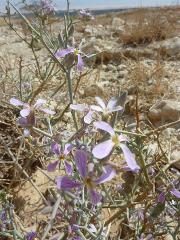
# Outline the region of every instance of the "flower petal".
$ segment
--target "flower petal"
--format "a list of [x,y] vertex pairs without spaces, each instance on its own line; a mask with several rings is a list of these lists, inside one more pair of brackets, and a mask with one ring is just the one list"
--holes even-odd
[[26,108],[24,109],[23,109],[20,111],[20,115],[25,118],[26,117],[30,114],[30,108]]
[[70,107],[72,110],[76,110],[82,112],[86,110],[88,108],[83,104],[71,104]]
[[30,131],[28,129],[24,129],[23,133],[24,137],[29,137],[30,135]]
[[88,157],[86,152],[83,150],[77,150],[75,154],[75,163],[78,170],[82,178],[85,178],[87,175],[87,157]]
[[52,142],[51,147],[51,151],[57,155],[61,155],[59,154],[61,153],[59,144],[55,143],[57,142]]
[[52,172],[55,171],[56,168],[59,162],[60,161],[55,161],[53,162],[49,164],[48,163],[47,170],[48,172]]
[[107,123],[103,121],[98,121],[94,123],[94,126],[98,129],[99,129],[103,130],[107,132],[111,135],[114,135],[115,133],[113,128]]
[[59,50],[55,53],[55,57],[58,58],[64,57],[65,56],[70,53],[74,52],[74,48],[66,48],[68,49]]
[[141,168],[137,165],[134,154],[133,154],[125,144],[120,144],[120,146],[122,150],[126,161],[128,166],[132,171],[136,171],[140,169]]
[[108,156],[112,150],[114,146],[114,144],[111,139],[106,141],[105,141],[97,145],[93,148],[92,152],[95,158],[100,159],[102,159]]
[[103,109],[99,106],[95,105],[91,105],[90,108],[95,111],[99,112],[103,112]]
[[28,125],[28,119],[23,117],[21,117],[17,118],[17,122],[16,120],[17,124],[18,124],[25,127],[26,126]]
[[56,114],[55,113],[55,112],[46,108],[41,108],[40,110],[47,114],[52,115]]
[[82,186],[80,185],[82,184],[71,179],[67,176],[63,176],[61,177],[57,177],[56,179],[57,187],[58,189],[69,190],[74,188]]
[[36,109],[40,107],[47,102],[45,101],[47,100],[41,99],[39,99],[35,102],[34,107]]
[[99,97],[95,97],[96,102],[100,105],[102,109],[106,109],[106,106],[103,100]]
[[117,101],[118,100],[114,97],[112,97],[109,101],[107,105],[107,108],[110,110],[115,108]]
[[105,182],[109,181],[116,175],[116,171],[109,166],[105,166],[105,172],[94,182],[97,184],[105,183]]
[[171,195],[172,193],[175,197],[180,198],[180,193],[177,189],[173,188],[170,192],[171,192]]
[[80,54],[78,54],[78,60],[77,67],[78,71],[82,72],[84,67],[84,63],[82,58]]
[[22,106],[25,104],[23,102],[17,99],[13,98],[10,99],[10,104],[14,105],[15,106]]
[[73,145],[68,143],[66,144],[65,144],[64,148],[64,152],[63,152],[66,157],[69,153],[70,153],[73,148]]
[[102,197],[102,195],[94,190],[92,189],[90,189],[88,190],[89,194],[90,200],[93,205],[95,205],[99,202],[101,201]]
[[91,123],[93,119],[92,117],[94,112],[93,111],[89,111],[84,117],[84,122],[87,124],[91,124]]
[[65,170],[68,175],[71,175],[73,171],[71,164],[69,164],[65,159],[64,164]]
[[107,109],[110,111],[108,112],[113,112],[120,111],[124,108],[122,106],[118,106],[111,109]]
[[164,203],[165,201],[165,194],[166,193],[162,192],[158,195],[157,200],[157,202],[160,203]]

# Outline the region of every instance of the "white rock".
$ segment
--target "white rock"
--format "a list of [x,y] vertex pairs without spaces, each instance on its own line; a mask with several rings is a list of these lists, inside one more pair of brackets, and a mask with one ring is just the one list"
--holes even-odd
[[161,100],[163,101],[158,102],[153,106],[149,109],[149,111],[148,116],[150,120],[154,123],[160,122],[163,124],[166,122],[170,122],[177,121],[180,117],[180,102],[175,101],[171,100]]

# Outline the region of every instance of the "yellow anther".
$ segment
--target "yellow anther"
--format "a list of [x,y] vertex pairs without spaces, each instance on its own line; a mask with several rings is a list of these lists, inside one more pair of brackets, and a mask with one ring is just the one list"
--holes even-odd
[[113,135],[111,139],[112,139],[112,141],[115,145],[119,145],[120,140],[119,142],[119,136],[117,135]]

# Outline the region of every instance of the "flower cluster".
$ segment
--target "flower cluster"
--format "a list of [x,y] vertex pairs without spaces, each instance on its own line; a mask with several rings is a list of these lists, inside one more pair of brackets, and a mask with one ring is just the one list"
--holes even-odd
[[51,1],[49,0],[41,0],[42,9],[43,9],[46,14],[51,14],[55,12],[55,9]]
[[17,121],[18,124],[25,128],[24,133],[25,136],[28,136],[30,133],[31,132],[27,129],[30,128],[36,125],[36,118],[35,113],[38,109],[39,110],[47,114],[48,114],[52,115],[56,113],[55,112],[43,107],[46,102],[46,100],[42,99],[38,99],[35,103],[34,105],[30,105],[19,100],[14,98],[11,98],[10,101],[11,104],[15,106],[20,106],[24,108],[20,111],[20,116]]

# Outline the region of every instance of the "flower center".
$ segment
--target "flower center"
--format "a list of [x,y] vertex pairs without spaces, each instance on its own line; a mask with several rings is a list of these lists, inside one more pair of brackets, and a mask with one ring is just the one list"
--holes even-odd
[[74,54],[76,57],[79,53],[79,50],[78,49],[74,49]]
[[84,179],[84,183],[86,186],[86,187],[91,189],[94,188],[94,184],[91,179],[92,178],[88,177]]
[[115,135],[113,135],[111,139],[112,141],[115,145],[119,145],[120,141],[119,142],[119,137],[116,133]]
[[59,156],[59,160],[62,161],[64,161],[65,160],[65,156],[62,152]]

